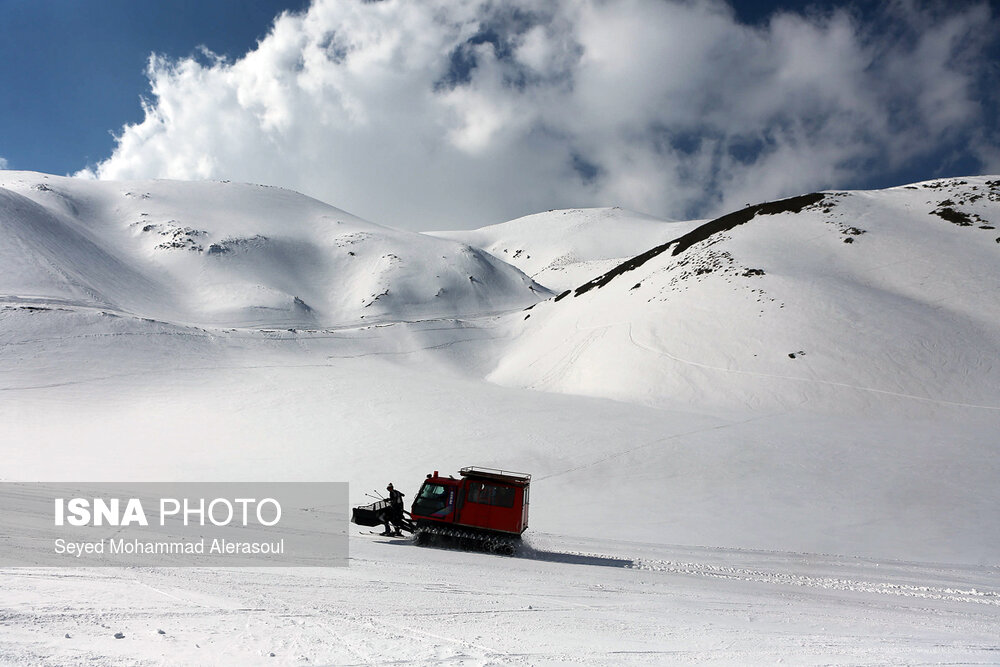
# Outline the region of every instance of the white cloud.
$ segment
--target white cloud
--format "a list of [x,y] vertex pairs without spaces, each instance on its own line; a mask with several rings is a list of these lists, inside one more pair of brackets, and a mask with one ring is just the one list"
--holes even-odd
[[0,170],[4,170],[8,168],[8,160],[2,157],[0,157]]
[[615,204],[670,217],[685,217],[818,188],[845,187],[943,151],[976,152],[982,164],[997,164],[996,151],[972,143],[983,118],[976,86],[988,63],[981,58],[993,25],[987,4],[968,5],[945,14],[902,0],[887,4],[874,25],[864,24],[845,10],[820,15],[777,14],[765,27],[741,26],[722,0],[696,2],[572,0],[490,2],[316,0],[306,13],[278,17],[269,36],[244,58],[230,63],[210,55],[177,61],[152,58],[148,70],[152,91],[143,122],[123,128],[113,155],[95,169],[100,178],[222,178],[284,185],[388,225],[423,229],[477,226],[552,207]]

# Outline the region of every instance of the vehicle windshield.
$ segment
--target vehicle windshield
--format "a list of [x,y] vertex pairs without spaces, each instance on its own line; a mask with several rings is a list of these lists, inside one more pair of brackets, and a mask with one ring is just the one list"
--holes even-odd
[[425,482],[418,494],[414,502],[412,509],[413,514],[428,516],[447,514],[450,507],[449,500],[453,495],[444,485]]

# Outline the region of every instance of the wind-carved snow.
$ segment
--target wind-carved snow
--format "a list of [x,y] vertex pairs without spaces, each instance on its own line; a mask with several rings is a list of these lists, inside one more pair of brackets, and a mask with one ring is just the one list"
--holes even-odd
[[865,664],[992,661],[1000,613],[1000,466],[999,271],[1000,178],[982,177],[931,182],[876,192],[826,192],[793,203],[753,206],[721,223],[667,223],[612,209],[555,211],[482,230],[425,235],[396,232],[285,190],[227,183],[92,182],[2,171],[0,185],[0,433],[6,480],[349,480],[353,503],[390,480],[411,499],[425,474],[479,464],[532,472],[530,530],[517,558],[430,549],[365,534],[352,536],[350,568],[335,571],[130,569],[127,573],[4,570],[0,659],[4,663],[336,664],[357,662],[655,664],[673,662]]

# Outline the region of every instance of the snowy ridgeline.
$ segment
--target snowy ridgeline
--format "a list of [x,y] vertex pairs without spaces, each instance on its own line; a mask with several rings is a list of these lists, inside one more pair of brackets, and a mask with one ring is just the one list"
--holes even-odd
[[282,326],[313,327],[372,320],[455,316],[522,308],[550,294],[511,266],[469,246],[379,226],[302,195],[281,189],[234,183],[161,181],[132,183],[97,182],[22,172],[1,172],[0,177],[0,260],[3,266],[1,294],[55,299],[182,323],[216,326]]
[[670,239],[530,310],[490,379],[503,384],[599,396],[658,405],[681,400],[693,405],[772,409],[803,405],[838,414],[872,405],[924,416],[942,405],[996,413],[1000,405],[1000,263],[1000,178],[983,177],[924,183],[881,191],[819,193],[735,212]]
[[824,193],[746,209],[710,222],[667,222],[617,209],[553,211],[474,231],[414,234],[367,223],[330,206],[285,190],[229,183],[95,182],[20,172],[0,172],[0,415],[9,479],[347,479],[358,502],[370,486],[392,478],[409,496],[425,472],[485,464],[534,472],[533,530],[646,541],[969,562],[1000,562],[1000,447],[1000,300],[1000,178],[981,177],[921,184],[876,192]]

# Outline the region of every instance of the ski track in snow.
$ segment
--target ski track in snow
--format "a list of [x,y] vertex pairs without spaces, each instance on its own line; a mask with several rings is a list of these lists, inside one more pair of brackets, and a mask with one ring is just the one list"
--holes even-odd
[[[752,371],[701,363],[740,338],[720,336],[709,316],[683,359],[655,329],[686,312],[648,306],[647,291],[674,288],[670,274],[647,275],[628,293],[625,284],[523,313],[522,307],[545,295],[513,267],[566,282],[665,241],[670,228],[617,211],[558,213],[470,234],[496,245],[497,255],[369,225],[311,200],[239,185],[147,183],[140,208],[121,208],[121,185],[55,178],[66,202],[94,195],[86,217],[58,211],[52,221],[72,223],[53,241],[14,211],[0,297],[2,358],[5,478],[244,476],[294,480],[312,474],[368,485],[377,474],[416,481],[425,466],[496,465],[534,471],[532,529],[516,558],[417,547],[404,539],[352,538],[350,567],[319,569],[0,569],[0,664],[412,664],[417,665],[722,663],[727,664],[996,664],[1000,649],[1000,570],[997,563],[995,407],[991,360],[961,354],[996,344],[994,237],[928,217],[922,203],[931,193],[886,192],[849,198],[797,225],[761,219],[705,254],[731,251],[735,266],[783,277],[788,291],[819,281],[823,298],[767,329],[855,325],[845,312],[824,308],[857,287],[830,277],[846,267],[863,288],[889,296],[857,307],[881,339],[911,322],[930,324],[906,349],[874,345],[874,355],[891,359],[883,374],[836,375],[870,385]],[[203,219],[212,239],[246,246],[225,257],[160,248],[144,226]],[[726,393],[739,374],[782,399],[777,412]],[[657,381],[686,365],[700,383],[678,397],[655,394]],[[725,313],[734,302],[699,277],[677,286]],[[828,414],[813,413],[795,383],[835,387]],[[905,401],[972,410],[910,422]],[[915,317],[879,312],[882,305],[909,304],[914,289],[922,295]],[[920,370],[897,384],[929,395],[893,391],[892,369]],[[285,235],[314,254],[312,264],[276,241]],[[17,187],[46,208],[49,189],[29,192],[30,174]],[[865,415],[848,408],[856,394],[875,408]],[[343,227],[342,239],[329,244],[330,215]],[[970,388],[957,402],[937,384]],[[904,216],[893,207],[906,197],[920,204]],[[586,397],[521,391],[559,387]],[[864,227],[844,245],[847,222]],[[76,231],[96,240],[84,249]]]
[[[301,339],[294,337],[271,337],[271,333],[291,331],[247,328],[227,329],[207,329],[151,320],[128,313],[101,308],[94,308],[65,301],[55,301],[32,297],[0,297],[0,305],[23,305],[28,302],[47,308],[81,312],[112,313],[114,317],[130,318],[177,328],[173,331],[131,331],[88,333],[22,339],[3,343],[5,347],[26,346],[49,343],[65,343],[71,341],[129,338],[141,339],[163,337],[217,341],[229,338],[238,341],[266,340],[291,344],[302,343]],[[432,318],[416,320],[358,324],[312,330],[296,329],[294,333],[306,336],[305,342],[332,340],[353,341],[353,337],[342,335],[347,332],[363,332],[368,329],[450,322],[452,326],[419,328],[420,334],[460,331],[463,327],[458,325],[481,320],[491,320],[506,311],[461,318]],[[402,357],[451,348],[471,343],[487,343],[509,338],[510,334],[503,335],[482,328],[470,327],[469,331],[476,335],[461,337],[451,336],[449,340],[439,343],[410,342],[408,349],[396,350],[377,350],[362,352],[324,355],[327,360],[360,359],[367,357]],[[220,364],[209,365],[174,365],[157,371],[161,373],[189,373],[207,371],[329,367],[330,363]],[[0,387],[0,392],[17,392],[73,386],[147,375],[149,370],[115,373],[69,381]]]
[[857,580],[829,577],[814,577],[771,571],[754,570],[698,563],[686,563],[658,560],[638,559],[633,566],[638,569],[666,572],[778,585],[789,585],[829,590],[884,594],[902,597],[1000,606],[1000,593],[989,590],[946,588]]
[[[111,568],[2,570],[7,592],[0,604],[6,641],[0,656],[5,664],[391,664],[660,664],[664,661],[773,664],[791,656],[797,664],[988,663],[1000,646],[994,630],[1000,619],[1000,573],[996,569],[868,560],[832,556],[606,542],[543,534],[531,537],[516,557],[505,557],[415,546],[408,540],[353,537],[351,566],[344,568],[310,569]],[[125,633],[126,642],[110,638],[117,630]],[[45,596],[58,589],[58,604]]]

